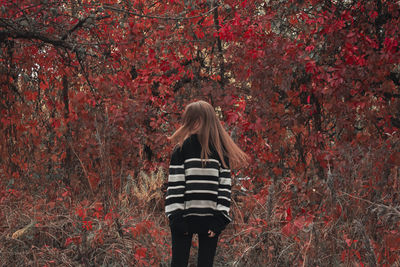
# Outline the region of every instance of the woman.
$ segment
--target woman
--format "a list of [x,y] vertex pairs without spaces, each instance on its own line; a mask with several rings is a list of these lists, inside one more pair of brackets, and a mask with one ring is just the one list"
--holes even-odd
[[197,233],[199,240],[198,266],[212,266],[219,236],[221,232],[232,220],[229,215],[231,196],[231,180],[230,167],[235,168],[245,165],[249,158],[234,142],[222,126],[212,106],[203,100],[188,104],[183,114],[183,125],[169,138],[176,144],[170,160],[167,194],[165,201],[165,212],[169,220],[172,240],[172,259],[171,266],[187,266],[193,233]]

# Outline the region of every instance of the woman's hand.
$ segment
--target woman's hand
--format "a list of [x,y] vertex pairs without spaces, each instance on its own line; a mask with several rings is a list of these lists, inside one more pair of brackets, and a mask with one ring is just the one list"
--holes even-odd
[[215,233],[211,230],[209,230],[208,232],[209,236],[208,234],[209,237],[214,237],[215,235]]

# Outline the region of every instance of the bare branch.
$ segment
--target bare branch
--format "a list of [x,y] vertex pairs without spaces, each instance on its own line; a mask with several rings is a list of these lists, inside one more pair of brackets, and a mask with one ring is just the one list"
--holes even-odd
[[155,19],[172,20],[186,20],[201,17],[206,16],[210,14],[216,9],[221,5],[217,5],[212,8],[206,12],[195,16],[187,17],[180,16],[176,17],[158,16],[150,15],[146,15],[121,9],[108,5],[103,5],[103,8],[106,9],[122,13],[125,13],[134,16],[145,18]]

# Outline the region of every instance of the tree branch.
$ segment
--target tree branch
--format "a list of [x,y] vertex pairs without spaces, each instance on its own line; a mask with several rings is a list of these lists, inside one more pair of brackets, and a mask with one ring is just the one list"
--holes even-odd
[[105,5],[101,6],[105,9],[106,9],[122,13],[125,13],[130,15],[139,17],[144,18],[156,19],[171,20],[186,20],[201,17],[208,15],[212,12],[220,6],[218,4],[206,12],[200,14],[195,16],[187,17],[180,16],[176,17],[161,16],[147,15],[141,14],[134,12],[121,9],[117,8],[113,6],[107,5]]

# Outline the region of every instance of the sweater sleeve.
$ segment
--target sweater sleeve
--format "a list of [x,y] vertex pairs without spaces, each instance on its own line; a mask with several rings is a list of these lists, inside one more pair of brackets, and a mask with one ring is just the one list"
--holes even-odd
[[186,182],[185,181],[184,160],[181,149],[177,145],[173,151],[170,162],[168,180],[167,193],[165,201],[165,212],[167,216],[170,221],[176,219],[174,218],[182,217],[184,209],[184,200],[185,186]]
[[[232,182],[231,175],[231,171],[228,164],[228,168],[225,168],[221,165],[219,172],[218,197],[217,195],[217,208],[214,214],[214,217],[210,225],[210,229],[216,232],[221,232],[232,220],[229,215],[231,200],[231,188]],[[225,161],[228,162],[228,160]]]

